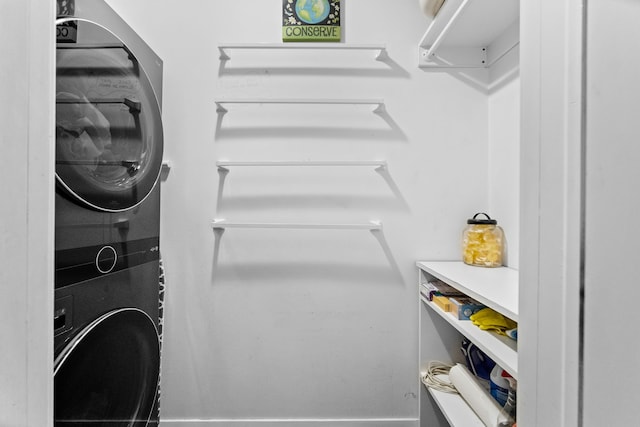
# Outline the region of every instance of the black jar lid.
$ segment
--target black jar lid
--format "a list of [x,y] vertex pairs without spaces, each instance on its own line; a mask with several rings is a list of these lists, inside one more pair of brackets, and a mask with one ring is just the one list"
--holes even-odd
[[[481,212],[480,213],[476,213],[473,217],[473,218],[467,220],[467,224],[483,224],[496,225],[497,223],[496,219],[491,219],[488,214]],[[480,219],[476,218],[480,215],[484,215],[487,219]]]

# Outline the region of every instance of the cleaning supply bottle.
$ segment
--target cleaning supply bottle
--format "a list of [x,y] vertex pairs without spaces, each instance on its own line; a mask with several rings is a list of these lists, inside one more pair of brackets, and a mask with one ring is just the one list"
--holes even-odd
[[507,378],[503,376],[503,372],[505,372],[500,366],[496,364],[492,370],[490,376],[490,393],[498,402],[500,406],[504,406],[507,402],[509,391],[509,382]]
[[500,413],[498,420],[498,427],[516,427],[516,414],[517,400],[516,396],[517,392],[517,381],[510,375],[506,372],[503,372],[503,376],[508,380],[509,386],[507,401]]

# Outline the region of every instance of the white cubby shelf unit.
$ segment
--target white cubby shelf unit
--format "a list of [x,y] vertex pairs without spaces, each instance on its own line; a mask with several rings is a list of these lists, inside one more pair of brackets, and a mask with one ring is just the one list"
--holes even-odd
[[[509,267],[487,268],[470,266],[460,261],[420,261],[416,263],[418,270],[418,285],[434,279],[438,279],[503,315],[518,322],[519,277],[518,271]],[[423,325],[423,317],[428,315],[427,309],[435,313],[456,331],[471,341],[517,380],[518,377],[518,364],[517,341],[495,333],[481,330],[470,321],[459,320],[450,313],[445,312],[418,293],[420,302],[419,315]],[[429,392],[451,426],[467,427],[472,426],[482,426],[483,424],[473,411],[459,395],[445,393],[428,388]],[[433,358],[428,349],[421,344],[419,354],[419,363],[422,368]],[[420,340],[422,343],[422,330],[420,330]],[[424,394],[421,386],[421,400]]]

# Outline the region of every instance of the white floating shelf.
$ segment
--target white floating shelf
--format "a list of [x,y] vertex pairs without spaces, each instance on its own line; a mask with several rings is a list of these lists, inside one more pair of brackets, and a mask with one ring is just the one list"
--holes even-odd
[[445,312],[436,305],[425,298],[421,296],[422,302],[428,307],[434,311],[462,334],[468,338],[500,366],[509,373],[517,380],[518,374],[517,368],[518,364],[517,349],[517,342],[510,338],[492,332],[484,331],[474,325],[471,321],[467,320],[462,321],[455,318],[451,313]]
[[312,99],[308,98],[294,99],[271,99],[255,98],[253,99],[221,99],[215,101],[218,113],[226,113],[228,110],[223,106],[229,104],[281,104],[304,105],[370,105],[375,106],[374,112],[379,113],[384,111],[384,100],[380,99]]
[[387,161],[218,161],[216,164],[219,169],[227,169],[231,167],[260,167],[264,166],[269,167],[287,167],[294,166],[307,167],[305,166],[347,167],[354,166],[352,167],[366,166],[364,167],[387,168]]
[[416,263],[417,267],[434,277],[438,278],[469,296],[509,318],[517,322],[518,318],[519,292],[519,275],[517,270],[505,267],[487,268],[471,266],[459,261],[423,261]]
[[367,223],[283,223],[235,222],[222,219],[217,219],[212,221],[212,228],[215,229],[238,228],[251,228],[255,229],[259,228],[268,229],[316,229],[349,230],[365,230],[374,231],[382,229],[382,224],[376,221],[372,221]]
[[294,43],[286,44],[264,43],[254,43],[252,44],[227,44],[219,45],[218,48],[220,55],[220,60],[230,60],[231,58],[228,51],[233,50],[337,50],[341,51],[360,50],[368,50],[377,51],[376,60],[382,60],[387,58],[386,45],[350,44],[324,43]]
[[423,36],[419,46],[426,48],[426,55],[429,56],[434,54],[449,32],[462,12],[467,6],[471,0],[448,0],[443,6],[432,22]]
[[447,0],[429,26],[419,44],[419,66],[427,68],[488,68],[505,55],[519,43],[519,0]]

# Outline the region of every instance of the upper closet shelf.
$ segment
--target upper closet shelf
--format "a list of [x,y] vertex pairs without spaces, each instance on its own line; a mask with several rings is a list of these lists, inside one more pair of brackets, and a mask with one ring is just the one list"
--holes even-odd
[[427,29],[419,45],[419,66],[426,68],[488,68],[519,44],[519,0],[446,0],[442,7]]
[[230,60],[229,51],[234,50],[337,50],[341,51],[356,50],[371,50],[377,52],[375,60],[383,60],[387,58],[386,45],[352,44],[320,43],[293,43],[285,44],[255,43],[253,44],[229,44],[219,45],[218,48],[220,55],[219,60]]
[[372,111],[375,113],[380,113],[384,112],[384,100],[380,99],[318,99],[303,98],[299,99],[232,99],[216,100],[217,112],[220,113],[226,113],[228,110],[222,105],[231,104],[305,104],[328,105],[371,105],[377,107]]

